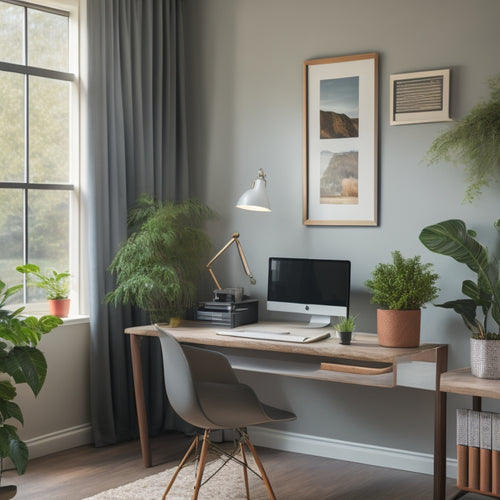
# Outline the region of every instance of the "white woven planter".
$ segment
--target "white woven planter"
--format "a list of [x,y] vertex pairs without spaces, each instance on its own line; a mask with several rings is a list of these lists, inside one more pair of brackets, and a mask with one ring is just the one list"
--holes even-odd
[[471,338],[471,347],[470,351],[471,355],[471,374],[479,378],[496,379],[500,379],[500,340],[481,340]]

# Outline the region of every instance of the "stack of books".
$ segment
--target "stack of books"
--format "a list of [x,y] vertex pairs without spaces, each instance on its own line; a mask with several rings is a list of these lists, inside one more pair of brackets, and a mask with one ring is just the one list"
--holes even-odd
[[233,328],[244,325],[258,322],[258,300],[254,299],[248,299],[237,302],[213,301],[200,302],[196,311],[195,319],[199,321],[210,322],[211,324]]
[[464,490],[488,494],[500,497],[500,414],[463,409],[457,409],[457,486]]

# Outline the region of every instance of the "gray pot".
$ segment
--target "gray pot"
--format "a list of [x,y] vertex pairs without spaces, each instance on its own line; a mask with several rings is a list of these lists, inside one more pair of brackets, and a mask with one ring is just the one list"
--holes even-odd
[[496,379],[500,379],[500,340],[481,340],[471,338],[471,374],[479,378]]

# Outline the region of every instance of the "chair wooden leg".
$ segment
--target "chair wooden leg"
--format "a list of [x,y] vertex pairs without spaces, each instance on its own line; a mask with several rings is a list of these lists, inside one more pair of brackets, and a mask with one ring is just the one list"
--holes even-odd
[[243,444],[240,440],[240,447],[242,458],[243,464],[244,462],[243,470],[245,486],[246,492],[247,500],[250,500],[249,485],[248,479],[247,462]]
[[207,457],[208,454],[210,430],[206,428],[203,437],[203,442],[200,454],[200,458],[199,462],[197,475],[196,482],[192,498],[192,500],[197,500],[200,488]]
[[251,452],[259,469],[267,491],[269,496],[271,500],[276,500],[276,497],[274,493],[270,482],[263,466],[253,445],[249,439],[247,435],[244,436],[244,441],[247,446]]
[[179,464],[166,489],[161,500],[165,500],[168,493],[173,485],[178,474],[182,468],[193,451],[197,448],[198,442],[198,436],[196,436],[183,458]]

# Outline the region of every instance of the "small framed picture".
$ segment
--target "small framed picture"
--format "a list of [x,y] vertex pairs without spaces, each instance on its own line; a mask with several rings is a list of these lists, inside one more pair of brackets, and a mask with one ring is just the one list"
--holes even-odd
[[365,54],[304,61],[303,128],[303,224],[308,225],[348,225],[377,226],[377,169],[378,53]]
[[450,69],[390,75],[390,125],[399,125],[421,123],[451,121],[449,114],[450,82]]

